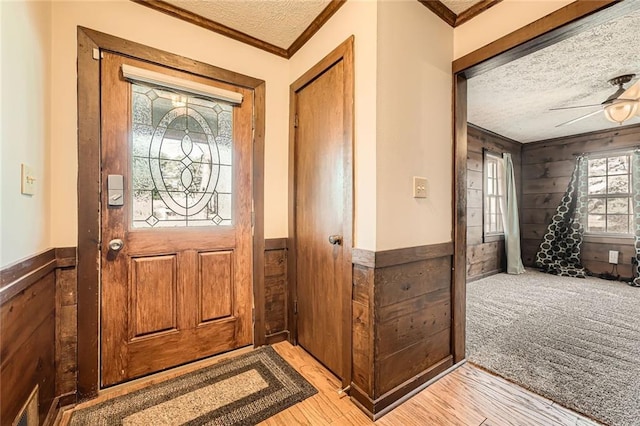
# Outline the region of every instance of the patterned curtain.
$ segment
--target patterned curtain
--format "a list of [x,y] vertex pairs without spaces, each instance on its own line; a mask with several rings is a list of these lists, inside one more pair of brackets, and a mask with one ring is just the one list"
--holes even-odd
[[585,278],[586,272],[580,261],[581,246],[584,232],[584,219],[586,214],[587,196],[587,160],[585,156],[578,156],[575,168],[568,187],[549,225],[536,255],[535,265],[544,271],[555,275]]
[[633,209],[635,232],[635,241],[636,263],[634,267],[635,277],[630,285],[636,287],[640,287],[640,150],[635,150],[632,155],[632,179]]

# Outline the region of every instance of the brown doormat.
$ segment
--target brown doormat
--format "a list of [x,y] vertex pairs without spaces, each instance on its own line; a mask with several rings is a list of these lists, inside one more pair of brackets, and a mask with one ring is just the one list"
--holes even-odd
[[70,426],[91,425],[141,425],[254,425],[317,393],[316,389],[279,356],[273,348],[267,346],[237,357],[185,375],[74,412]]

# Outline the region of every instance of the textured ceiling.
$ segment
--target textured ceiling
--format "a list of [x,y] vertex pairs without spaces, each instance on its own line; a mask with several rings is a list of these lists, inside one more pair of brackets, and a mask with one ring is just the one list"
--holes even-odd
[[444,5],[457,15],[458,15],[481,1],[482,0],[440,0]]
[[328,4],[331,0],[164,0],[166,2],[208,19],[272,44],[286,49],[293,43]]
[[[597,108],[589,108],[550,112],[549,108],[601,103],[617,89],[606,81],[621,74],[634,73],[638,75],[625,89],[640,78],[640,10],[625,17],[613,20],[473,78],[468,81],[468,122],[523,143],[618,127],[618,124],[609,122],[602,113],[573,124],[557,128],[554,126],[593,111]],[[636,116],[623,125],[640,124],[640,117]]]

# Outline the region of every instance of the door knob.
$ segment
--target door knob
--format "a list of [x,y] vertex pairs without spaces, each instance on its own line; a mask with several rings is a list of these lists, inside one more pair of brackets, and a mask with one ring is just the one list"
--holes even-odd
[[109,242],[109,249],[115,252],[119,251],[123,248],[124,244],[124,243],[122,239],[114,239]]
[[342,236],[338,235],[331,235],[330,234],[329,239],[330,244],[335,245],[341,245],[342,243]]

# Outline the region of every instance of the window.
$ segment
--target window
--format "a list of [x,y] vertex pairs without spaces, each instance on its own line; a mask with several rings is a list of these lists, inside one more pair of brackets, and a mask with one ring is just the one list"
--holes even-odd
[[594,233],[619,234],[629,234],[632,228],[631,173],[631,154],[620,154],[615,156],[589,157],[588,162],[588,201],[587,232]]
[[503,164],[502,157],[485,151],[484,160],[484,178],[485,183],[484,198],[484,231],[485,235],[504,234],[502,215],[502,206],[504,202]]

